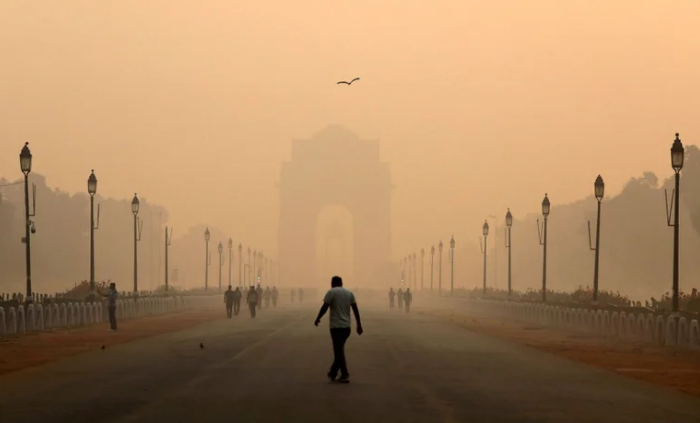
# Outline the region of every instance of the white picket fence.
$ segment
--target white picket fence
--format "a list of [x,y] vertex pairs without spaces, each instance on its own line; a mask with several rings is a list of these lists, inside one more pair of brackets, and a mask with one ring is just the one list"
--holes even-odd
[[639,342],[661,346],[672,346],[700,350],[700,324],[696,318],[689,321],[683,317],[677,319],[671,316],[666,317],[651,313],[613,312],[564,307],[543,304],[485,300],[468,300],[469,307],[482,311],[562,329],[589,333],[607,337]]
[[[108,321],[107,310],[101,301],[91,303],[69,303],[55,304],[45,307],[41,304],[35,305],[31,304],[26,308],[21,305],[16,308],[10,307],[6,313],[4,308],[0,307],[0,338],[11,335],[18,335],[30,332],[58,328],[69,328],[80,327]],[[191,307],[195,299],[191,297],[177,296],[165,298],[147,297],[136,300],[132,299],[117,300],[117,320],[131,319],[168,313],[184,310]]]

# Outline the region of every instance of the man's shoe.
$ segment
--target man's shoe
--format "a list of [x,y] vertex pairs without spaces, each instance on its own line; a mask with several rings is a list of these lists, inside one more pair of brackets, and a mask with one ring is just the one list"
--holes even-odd
[[350,382],[349,377],[349,375],[341,375],[337,380],[338,383],[348,383]]
[[327,376],[331,382],[335,382],[336,380],[336,375],[333,375],[329,372],[327,375]]

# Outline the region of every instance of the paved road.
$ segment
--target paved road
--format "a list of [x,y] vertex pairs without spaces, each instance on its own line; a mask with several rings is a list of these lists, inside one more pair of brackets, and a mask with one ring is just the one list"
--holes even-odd
[[312,325],[315,309],[288,308],[262,312],[256,321],[243,316],[230,320],[219,320],[197,328],[91,352],[84,355],[0,378],[0,414],[3,422],[121,422],[248,422],[265,423],[362,422],[432,422],[570,422],[664,422],[683,423],[700,421],[700,400],[474,333],[431,316],[364,309],[365,333],[361,338],[355,334],[349,339],[348,356],[352,382],[348,385],[331,384],[325,379],[331,351],[326,319],[319,329]]

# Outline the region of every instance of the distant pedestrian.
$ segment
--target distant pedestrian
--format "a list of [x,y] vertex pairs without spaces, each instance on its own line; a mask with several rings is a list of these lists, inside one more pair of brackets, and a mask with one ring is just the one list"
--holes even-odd
[[393,288],[390,288],[388,295],[389,299],[389,304],[390,308],[394,308],[396,294],[397,293],[393,291]]
[[241,301],[242,297],[242,293],[239,287],[236,287],[236,288],[233,293],[233,301],[234,299],[233,308],[233,312],[234,316],[235,316],[239,315],[240,311]]
[[276,307],[279,293],[276,287],[273,286],[272,293],[272,301],[273,307]]
[[265,308],[270,308],[271,294],[272,296],[271,291],[269,287],[266,287],[264,294]]
[[227,290],[224,295],[224,302],[226,306],[227,318],[231,319],[233,314],[234,296],[234,292],[231,285],[229,285]]
[[410,292],[410,288],[407,288],[405,293],[404,294],[404,300],[406,313],[410,312],[409,311],[410,306],[412,302],[412,293]]
[[109,291],[106,295],[101,292],[98,287],[98,293],[103,296],[107,298],[107,306],[110,325],[109,332],[115,332],[117,329],[117,322],[116,313],[118,294],[116,287],[116,283],[112,282],[109,286]]
[[358,336],[363,333],[358,306],[357,306],[354,294],[349,290],[342,287],[342,278],[338,276],[333,276],[331,283],[331,288],[326,294],[324,298],[323,304],[314,323],[317,326],[330,307],[330,332],[332,340],[334,355],[334,361],[327,375],[331,381],[335,381],[339,370],[341,374],[337,381],[343,383],[349,383],[349,373],[347,367],[345,356],[345,344],[351,333],[351,323],[350,310],[352,309],[356,322]]
[[256,317],[256,310],[258,303],[259,298],[258,293],[254,286],[250,286],[250,288],[247,294],[247,303],[250,310],[251,317],[254,318]]
[[404,293],[400,287],[397,292],[397,294],[398,306],[400,310],[403,309]]
[[262,308],[263,298],[263,290],[259,283],[258,283],[256,291],[257,295],[257,308],[260,309]]

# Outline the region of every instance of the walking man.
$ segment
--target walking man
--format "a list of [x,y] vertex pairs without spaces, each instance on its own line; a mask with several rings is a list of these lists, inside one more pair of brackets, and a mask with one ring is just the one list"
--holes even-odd
[[400,287],[397,292],[397,294],[398,306],[400,310],[403,309],[404,293]]
[[232,287],[233,286],[229,285],[227,290],[224,295],[224,302],[226,306],[227,318],[232,318],[233,311],[234,297],[234,292],[232,291]]
[[273,286],[272,293],[272,301],[273,307],[276,307],[277,305],[278,296],[279,294],[277,288]]
[[410,292],[410,288],[407,288],[405,293],[404,294],[404,300],[406,313],[408,313],[412,302],[412,293]]
[[262,308],[263,296],[263,290],[259,283],[256,290],[257,296],[257,308],[260,309]]
[[258,293],[254,286],[250,286],[250,288],[247,295],[247,303],[250,310],[251,318],[255,318],[256,316],[256,308],[258,303],[258,299],[259,299]]
[[235,316],[239,315],[240,311],[241,301],[242,297],[242,293],[240,290],[238,286],[233,293],[233,312]]
[[334,356],[334,361],[327,375],[331,381],[336,381],[337,374],[340,370],[340,377],[337,381],[341,383],[349,383],[349,374],[346,363],[345,354],[345,344],[351,333],[351,324],[350,309],[354,312],[358,335],[362,335],[363,331],[360,318],[359,310],[353,293],[349,290],[343,287],[342,277],[334,276],[331,282],[331,288],[326,294],[321,308],[314,324],[318,326],[322,318],[330,307],[330,330],[332,341]]
[[108,295],[103,294],[98,288],[98,293],[103,296],[107,297],[108,307],[108,313],[110,325],[109,332],[115,332],[117,329],[117,324],[116,313],[118,293],[116,289],[116,285],[113,281],[110,285]]
[[390,290],[388,294],[389,300],[389,304],[390,308],[394,308],[395,300],[396,293],[393,290],[393,288],[390,288]]

